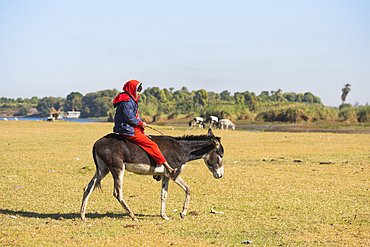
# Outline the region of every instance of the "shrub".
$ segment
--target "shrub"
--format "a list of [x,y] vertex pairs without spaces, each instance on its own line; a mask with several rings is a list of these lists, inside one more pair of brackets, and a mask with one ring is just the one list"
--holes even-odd
[[254,116],[248,109],[244,109],[240,111],[238,116],[237,119],[240,120],[249,120],[253,121],[254,120]]
[[347,108],[352,108],[353,106],[352,105],[347,103],[344,103],[339,106],[339,110],[341,110]]
[[358,107],[356,112],[357,118],[358,121],[361,122],[370,122],[370,106],[362,106]]
[[23,106],[24,107],[22,107],[19,109],[18,114],[21,116],[27,116],[28,114],[28,109],[27,108]]
[[341,120],[341,121],[349,123],[353,123],[357,122],[357,120],[356,109],[351,106],[352,107],[342,107],[341,111],[340,109],[339,115],[338,115]]

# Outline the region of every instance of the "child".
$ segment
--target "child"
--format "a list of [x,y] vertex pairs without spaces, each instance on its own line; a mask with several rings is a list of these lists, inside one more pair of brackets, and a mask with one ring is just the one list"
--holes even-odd
[[165,166],[168,171],[171,178],[175,178],[175,170],[170,167],[160,150],[158,146],[155,142],[150,139],[150,136],[145,134],[144,130],[147,126],[145,122],[142,122],[139,114],[138,107],[138,100],[140,96],[139,94],[142,90],[142,83],[136,80],[130,80],[124,84],[123,89],[124,92],[116,96],[113,102],[116,111],[114,119],[115,124],[113,130],[113,132],[119,133],[121,135],[135,143],[148,153],[157,163]]

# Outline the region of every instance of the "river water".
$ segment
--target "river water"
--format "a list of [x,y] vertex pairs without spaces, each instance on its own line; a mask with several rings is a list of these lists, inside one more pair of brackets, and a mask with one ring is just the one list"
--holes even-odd
[[[82,123],[102,122],[108,122],[104,119],[91,119],[79,118],[75,119],[71,118],[66,118],[61,120],[55,120],[58,121],[77,122]],[[23,117],[14,118],[16,117],[8,117],[6,118],[0,117],[0,121],[4,121],[6,119],[9,121],[13,121],[17,120],[22,121],[47,121],[47,118],[41,118],[27,117],[21,118]]]

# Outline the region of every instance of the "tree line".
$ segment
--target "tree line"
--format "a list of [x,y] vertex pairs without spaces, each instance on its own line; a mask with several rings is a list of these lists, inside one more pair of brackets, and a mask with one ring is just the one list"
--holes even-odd
[[[274,102],[300,102],[317,103],[321,104],[320,98],[308,92],[304,94],[298,93],[284,93],[280,90],[268,92],[263,90],[257,97],[255,93],[247,91],[241,93],[237,92],[233,95],[227,90],[220,93],[208,92],[203,89],[195,91],[189,91],[185,86],[180,90],[173,91],[173,88],[167,89],[161,89],[157,87],[144,89],[139,101],[142,105],[140,106],[143,115],[156,115],[172,113],[183,114],[187,114],[201,110],[210,105],[216,104],[229,105],[243,105],[251,111],[257,111],[259,107]],[[17,107],[20,111],[18,115],[26,115],[29,113],[23,109],[35,107],[41,116],[48,116],[52,108],[62,111],[68,111],[73,110],[81,112],[81,117],[106,117],[112,109],[112,100],[119,92],[117,89],[100,91],[83,95],[78,92],[71,92],[66,98],[56,97],[49,97],[39,98],[35,96],[30,99],[26,98],[11,99],[2,97],[0,100],[1,108]]]
[[[253,92],[248,91],[231,93],[227,89],[219,93],[204,90],[204,89],[189,91],[185,86],[178,90],[155,87],[145,89],[140,98],[140,114],[147,122],[176,118],[180,116],[201,116],[206,118],[212,115],[222,118],[229,118],[235,120],[282,121],[285,122],[308,121],[326,120],[336,118],[339,114],[338,109],[333,109],[323,106],[320,98],[309,92],[303,93],[299,93],[289,92],[283,93],[281,89],[270,91],[262,91],[258,96]],[[80,111],[83,118],[106,117],[111,121],[113,120],[114,112],[112,101],[116,95],[120,93],[117,89],[111,90],[104,90],[84,95],[78,92],[71,92],[66,98],[56,97],[51,97],[24,99],[20,98],[16,99],[0,98],[0,112],[8,108],[18,109],[17,116],[26,116],[31,114],[30,109],[36,109],[38,116],[49,116],[52,109],[66,112],[71,110]]]
[[[34,97],[27,99],[18,98],[17,100],[2,97],[0,100],[0,109],[15,108],[19,109],[16,115],[21,116],[35,115],[43,117],[49,116],[52,110],[64,112],[73,110],[81,112],[81,117],[87,118],[90,117],[106,117],[109,111],[112,107],[112,100],[119,92],[115,89],[111,90],[105,90],[83,95],[78,92],[69,93],[66,98],[58,97],[46,97],[42,98]],[[32,114],[31,108],[37,110],[38,113]]]

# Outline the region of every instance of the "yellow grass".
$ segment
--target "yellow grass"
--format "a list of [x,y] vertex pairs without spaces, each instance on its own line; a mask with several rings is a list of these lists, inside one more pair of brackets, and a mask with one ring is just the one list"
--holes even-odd
[[[87,222],[83,223],[79,217],[79,210],[84,188],[95,173],[91,152],[92,145],[100,137],[111,132],[112,123],[88,123],[9,121],[0,123],[0,245],[20,246],[24,245],[35,246],[199,246],[219,245],[224,246],[244,245],[242,241],[253,241],[254,246],[276,246],[283,245],[306,246],[370,246],[370,136],[358,134],[292,133],[278,133],[214,130],[215,134],[220,137],[225,150],[224,164],[225,173],[223,178],[215,180],[202,160],[190,162],[182,176],[192,190],[190,212],[196,211],[199,215],[189,214],[184,220],[179,217],[185,194],[176,184],[170,183],[167,211],[170,221],[160,219],[160,183],[150,177],[126,173],[124,179],[124,197],[140,221],[133,222],[113,196],[113,183],[110,174],[102,182],[103,193],[94,190],[87,206]],[[206,130],[197,130],[190,131],[184,128],[154,126],[166,134],[176,136],[187,134],[206,134]],[[210,214],[211,209],[224,212],[223,214]],[[151,134],[157,134],[151,130],[147,131]]]

